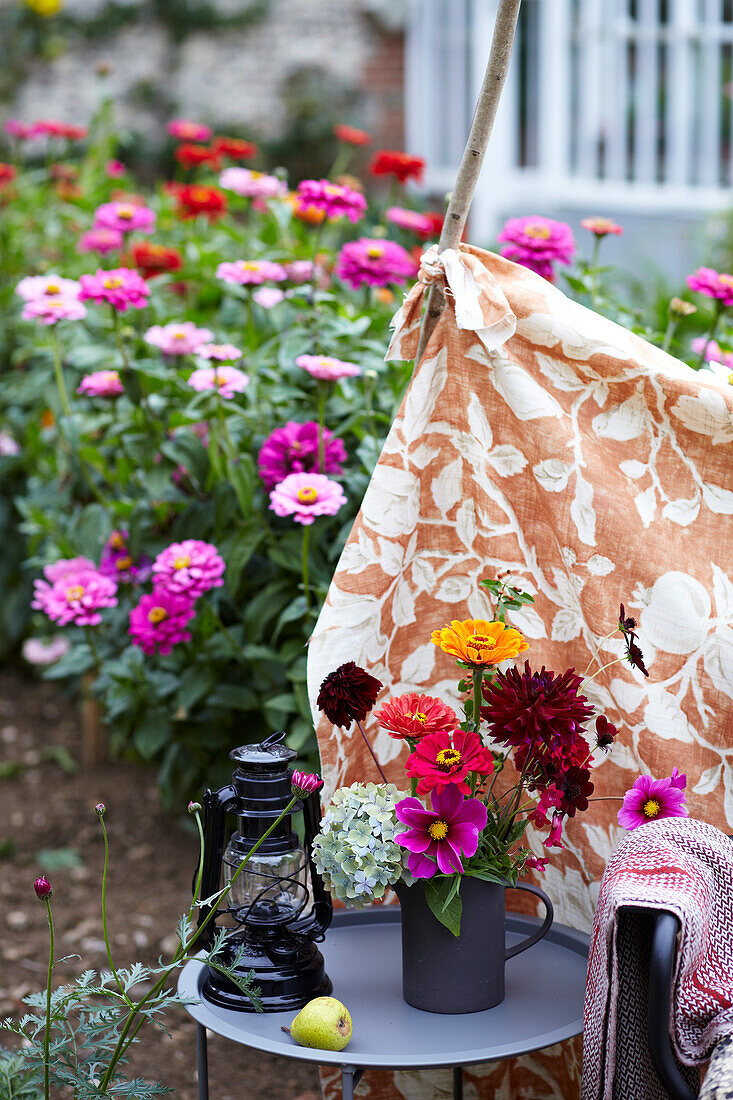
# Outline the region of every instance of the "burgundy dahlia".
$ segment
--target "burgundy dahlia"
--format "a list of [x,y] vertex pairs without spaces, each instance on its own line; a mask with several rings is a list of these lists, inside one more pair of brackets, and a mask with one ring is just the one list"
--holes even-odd
[[362,722],[374,705],[378,694],[382,687],[382,683],[351,661],[343,664],[325,678],[321,684],[316,704],[333,724],[348,729],[354,720]]
[[584,724],[595,712],[586,697],[578,692],[583,679],[571,668],[559,676],[543,667],[539,672],[532,672],[528,661],[522,674],[515,667],[498,673],[492,683],[483,685],[483,694],[487,705],[481,708],[481,717],[488,722],[493,739],[511,746],[519,746],[525,743],[546,744],[563,743],[569,747],[579,734],[584,734]]

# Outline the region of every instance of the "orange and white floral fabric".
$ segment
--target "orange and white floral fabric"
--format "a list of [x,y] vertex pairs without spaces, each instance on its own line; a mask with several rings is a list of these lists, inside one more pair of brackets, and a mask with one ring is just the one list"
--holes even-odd
[[[416,352],[421,309],[428,282],[440,280],[448,300],[390,431],[310,643],[308,676],[322,759],[326,801],[339,784],[379,779],[358,735],[332,727],[314,707],[322,677],[346,660],[355,660],[385,684],[381,698],[413,690],[438,695],[457,708],[455,662],[430,642],[431,631],[455,619],[492,618],[492,604],[478,581],[503,569],[536,600],[508,618],[527,637],[531,666],[584,671],[597,652],[604,665],[624,651],[619,638],[603,640],[616,624],[620,601],[636,619],[649,679],[625,663],[612,664],[588,686],[587,694],[620,730],[619,742],[595,770],[596,795],[620,795],[641,771],[665,777],[675,765],[687,772],[690,813],[729,832],[733,822],[733,387],[693,370],[631,333],[566,298],[558,289],[523,267],[469,245],[424,259],[420,280],[397,313],[388,358],[412,359]],[[543,880],[561,922],[589,930],[603,869],[622,832],[614,822],[618,802],[599,802],[567,825],[566,852],[554,850]],[[579,1083],[579,1044],[574,1042],[510,1062],[466,1070],[468,1096],[498,1100],[573,1100]],[[371,1100],[423,1100],[447,1094],[449,1077],[429,1073],[367,1074],[359,1092]],[[366,729],[389,778],[404,786],[404,747],[370,721]],[[339,1095],[334,1076],[327,1075],[326,1095]],[[529,845],[542,855],[541,836],[530,836]]]

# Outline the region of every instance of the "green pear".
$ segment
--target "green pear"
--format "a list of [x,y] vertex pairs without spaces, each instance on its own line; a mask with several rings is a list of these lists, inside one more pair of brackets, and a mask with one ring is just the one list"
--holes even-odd
[[298,1044],[305,1047],[336,1051],[341,1051],[346,1047],[352,1037],[352,1021],[349,1013],[343,1003],[332,997],[319,997],[309,1001],[293,1020],[290,1029],[283,1027]]

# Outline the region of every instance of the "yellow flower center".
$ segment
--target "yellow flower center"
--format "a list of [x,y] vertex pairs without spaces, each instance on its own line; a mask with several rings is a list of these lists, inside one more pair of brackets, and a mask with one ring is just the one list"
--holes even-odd
[[129,556],[125,556],[117,560],[116,565],[116,569],[121,572],[129,568],[133,563],[133,559]]
[[246,261],[242,262],[242,266],[243,270],[250,271],[258,271],[260,267],[259,263],[255,261]]
[[167,618],[168,616],[166,609],[160,606],[154,606],[148,613],[148,621],[153,624],[159,623]]
[[494,640],[487,636],[475,634],[468,639],[466,645],[471,650],[475,650],[477,657],[481,658],[484,652],[490,651],[495,648],[496,644]]
[[84,594],[84,588],[80,585],[74,585],[66,588],[66,598],[69,603],[80,600]]
[[173,339],[178,340],[186,340],[186,333],[180,330],[173,331]]
[[116,371],[110,370],[100,372],[101,380],[105,383],[110,384],[119,381],[119,373]]
[[184,557],[179,557],[174,560],[174,569],[179,570],[185,568],[189,566],[191,561],[190,556],[182,556]]
[[119,532],[114,532],[110,537],[109,541],[110,545],[113,549],[123,549],[125,544],[123,537]]
[[459,751],[452,748],[439,751],[436,756],[436,765],[442,770],[449,771],[454,767],[460,765],[462,757]]
[[54,295],[59,294],[61,289],[59,285],[51,283],[46,285],[45,294],[50,296]]
[[367,257],[370,259],[376,259],[381,258],[384,253],[384,247],[377,245],[372,245],[367,250]]
[[65,302],[60,298],[56,299],[52,298],[47,301],[47,307],[53,309],[61,309],[65,306]]
[[531,224],[525,228],[525,234],[531,238],[545,240],[550,237],[550,230],[547,226],[539,224]]
[[124,206],[122,207],[118,207],[116,211],[118,217],[124,220],[131,220],[134,215],[134,209],[128,206]]
[[643,812],[645,816],[651,819],[657,817],[661,809],[660,804],[656,799],[648,799],[643,806]]
[[423,725],[426,723],[427,717],[423,712],[416,712],[407,715],[407,717],[418,722]]
[[727,274],[720,274],[720,282],[725,286],[729,287],[733,286],[733,275]]
[[448,826],[445,821],[438,819],[433,822],[428,828],[428,833],[433,840],[444,840],[448,833]]
[[209,197],[209,193],[206,189],[202,188],[194,188],[191,193],[194,201],[207,201]]
[[257,171],[251,171],[251,178],[257,180],[255,179],[260,179],[263,177],[264,173]]
[[312,487],[302,487],[297,494],[297,499],[303,503],[312,503],[316,501],[318,497],[318,493],[316,489]]
[[111,277],[104,280],[103,285],[106,289],[117,289],[123,286],[123,280],[119,277]]

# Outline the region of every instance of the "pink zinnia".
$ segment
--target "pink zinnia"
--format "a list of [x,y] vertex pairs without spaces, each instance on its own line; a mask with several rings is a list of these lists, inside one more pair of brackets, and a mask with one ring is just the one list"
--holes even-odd
[[78,252],[96,252],[101,255],[122,248],[124,244],[123,234],[117,230],[98,227],[85,232],[80,238],[77,245]]
[[43,569],[44,578],[52,584],[74,573],[85,571],[95,571],[97,567],[91,559],[81,556],[70,559],[60,559],[53,563],[45,566]]
[[402,284],[417,274],[417,265],[407,251],[398,244],[389,240],[362,238],[346,243],[340,250],[335,268],[336,275],[345,283],[355,289],[363,285],[382,287],[392,283]]
[[493,756],[489,749],[485,748],[476,732],[457,729],[450,733],[446,731],[428,734],[420,739],[415,749],[408,758],[405,765],[406,772],[412,778],[418,778],[417,793],[423,795],[434,789],[453,784],[465,795],[472,793],[466,777],[473,772],[487,776],[493,772]]
[[185,141],[202,142],[208,142],[212,136],[213,131],[207,126],[187,119],[179,118],[171,120],[167,123],[166,128],[167,133],[179,140]]
[[118,602],[116,597],[117,585],[111,579],[101,575],[95,568],[72,572],[50,584],[39,579],[34,582],[34,598],[31,606],[42,611],[53,621],[63,625],[70,623],[78,625],[97,625],[103,621],[98,609],[108,607],[115,607]]
[[34,638],[26,639],[22,647],[22,656],[30,664],[38,666],[50,665],[64,657],[71,647],[70,641],[62,635],[56,635],[50,639]]
[[224,170],[219,178],[219,185],[224,189],[229,190],[242,197],[248,197],[259,199],[280,198],[286,196],[288,192],[286,184],[275,176],[240,167],[232,167]]
[[553,279],[554,271],[553,266],[555,262],[570,263],[575,252],[575,244],[571,228],[565,223],[537,215],[509,219],[497,239],[508,244],[501,251],[501,255],[526,267],[549,280]]
[[623,231],[622,227],[615,223],[610,218],[598,216],[593,216],[581,220],[581,227],[591,232],[598,237],[603,237],[607,235],[621,235]]
[[433,233],[433,219],[428,216],[417,211],[396,206],[392,206],[386,210],[385,219],[401,228],[414,233],[423,238],[429,236]]
[[679,774],[676,769],[672,777],[655,780],[650,776],[643,775],[638,778],[624,796],[623,804],[617,815],[619,825],[628,830],[633,830],[650,821],[668,817],[689,816],[684,789],[686,777]]
[[124,388],[120,379],[119,372],[115,370],[101,370],[84,376],[76,392],[82,394],[104,397],[118,396],[124,393]]
[[289,280],[294,282],[300,284],[310,281],[318,274],[319,270],[312,260],[297,260],[284,265]]
[[231,362],[241,358],[243,354],[242,350],[232,344],[226,343],[219,344],[213,343],[204,343],[196,348],[196,356],[202,359],[220,362]]
[[254,302],[262,308],[268,310],[272,308],[284,300],[286,296],[285,292],[276,287],[267,287],[263,286],[252,292],[252,298]]
[[325,381],[336,381],[344,377],[356,376],[361,374],[361,369],[356,364],[328,356],[303,354],[295,358],[296,365],[304,369],[315,378]]
[[120,161],[116,159],[110,159],[105,165],[105,172],[108,177],[113,179],[120,178],[126,174],[127,170],[126,166]]
[[32,301],[42,298],[61,298],[74,300],[79,298],[81,287],[78,281],[60,277],[54,274],[43,276],[27,276],[18,283],[15,289],[17,294],[26,301]]
[[238,393],[244,392],[249,382],[249,376],[240,370],[234,367],[224,365],[211,368],[203,368],[195,370],[188,379],[188,384],[197,391],[217,390],[222,397],[228,399],[232,398]]
[[709,363],[719,363],[725,365],[729,370],[733,369],[733,353],[723,351],[715,340],[706,341],[704,337],[696,337],[691,342],[691,350],[699,356],[705,347],[705,360]]
[[192,353],[213,338],[213,333],[209,329],[197,326],[192,322],[183,322],[164,325],[154,325],[145,332],[144,339],[148,344],[158,348],[166,355],[186,355]]
[[711,268],[701,267],[694,274],[687,276],[687,285],[694,291],[719,301],[723,307],[727,308],[733,305],[733,275],[726,273],[720,273]]
[[324,213],[327,218],[332,219],[348,218],[353,224],[362,219],[367,209],[367,203],[364,195],[352,188],[331,182],[327,179],[310,179],[299,182],[296,194],[298,203]]
[[395,805],[397,819],[408,826],[408,832],[395,834],[395,841],[409,850],[408,868],[413,878],[430,878],[439,871],[444,874],[463,873],[462,857],[472,857],[477,850],[479,835],[487,824],[487,807],[476,798],[465,799],[453,784],[440,791],[436,790],[431,793],[432,810],[427,810],[417,798],[405,798]]
[[168,655],[176,644],[191,640],[191,634],[185,629],[187,624],[195,614],[194,602],[188,595],[179,595],[164,589],[158,589],[151,594],[142,596],[138,605],[130,613],[129,628],[128,632],[134,644],[139,646],[148,656],[158,652],[162,655]]
[[11,136],[24,140],[31,136],[31,125],[14,118],[6,119],[4,126],[5,132]]
[[127,233],[135,231],[148,233],[152,232],[155,226],[156,218],[155,212],[147,206],[121,202],[111,202],[100,205],[94,212],[94,227],[116,230],[122,233]]
[[212,588],[222,586],[225,563],[214,545],[197,539],[188,539],[178,543],[173,543],[157,556],[152,567],[155,589],[162,588],[177,594],[185,594],[194,600]]
[[310,526],[319,515],[335,515],[347,499],[339,485],[324,475],[316,473],[292,473],[272,489],[270,496],[270,508],[280,517],[292,516],[294,521],[305,526]]
[[127,311],[128,307],[143,308],[147,305],[147,299],[150,293],[150,287],[137,271],[123,267],[106,271],[99,268],[95,274],[82,275],[80,279],[81,288],[80,299],[109,303],[113,308],[121,312]]
[[314,420],[302,423],[288,421],[285,426],[275,429],[262,445],[258,455],[259,476],[269,490],[282,481],[291,473],[307,473],[311,472],[338,475],[342,473],[341,463],[346,461],[347,455],[343,442],[327,429],[323,429],[324,469],[320,471],[318,457],[318,442],[319,426]]
[[36,320],[45,325],[53,325],[62,320],[82,319],[87,313],[86,307],[77,299],[61,297],[57,298],[41,298],[26,302],[20,316],[26,320]]
[[398,739],[407,738],[417,740],[427,735],[442,732],[449,732],[455,730],[458,724],[456,713],[441,700],[427,695],[412,692],[386,701],[374,714],[380,726],[388,732],[389,736]]
[[240,261],[220,263],[217,268],[216,277],[226,282],[243,285],[260,285],[266,281],[284,281],[287,276],[284,267],[278,263],[267,261]]

